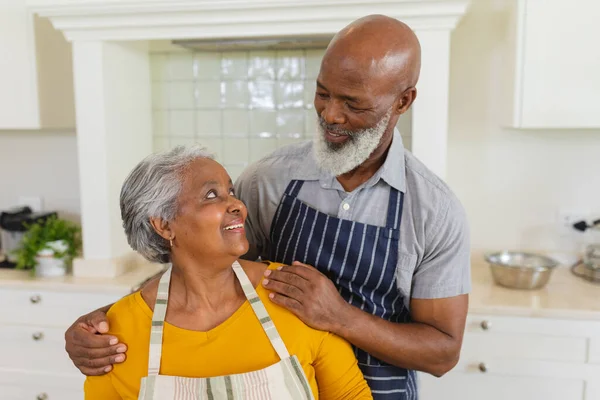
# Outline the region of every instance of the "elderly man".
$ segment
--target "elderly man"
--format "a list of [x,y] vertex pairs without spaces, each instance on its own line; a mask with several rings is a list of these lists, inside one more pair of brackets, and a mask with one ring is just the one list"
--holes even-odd
[[[236,183],[238,194],[248,207],[247,233],[251,248],[246,258],[262,258],[291,265],[276,271],[268,271],[262,284],[271,291],[272,301],[294,312],[308,325],[335,333],[353,344],[358,361],[376,400],[417,399],[416,370],[441,376],[455,365],[459,357],[468,305],[470,278],[468,227],[463,208],[448,187],[404,148],[399,134],[394,128],[400,116],[407,111],[415,99],[420,67],[420,45],[414,33],[402,22],[383,16],[368,16],[352,23],[335,36],[325,53],[318,78],[314,103],[319,121],[319,131],[313,142],[283,148],[248,168]],[[66,332],[67,350],[77,366],[86,374],[97,374],[110,369],[110,365],[124,360],[125,344],[115,344],[116,338],[93,336],[88,332],[107,332],[104,312],[98,311],[81,318]]]

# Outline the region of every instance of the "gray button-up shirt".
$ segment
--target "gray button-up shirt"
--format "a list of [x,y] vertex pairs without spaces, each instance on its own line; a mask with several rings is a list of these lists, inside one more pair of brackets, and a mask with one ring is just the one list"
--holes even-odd
[[411,298],[440,298],[456,296],[470,292],[470,255],[468,222],[461,204],[445,183],[429,170],[409,152],[404,149],[400,134],[396,131],[386,160],[377,173],[366,182],[351,192],[346,192],[334,176],[319,169],[313,156],[312,142],[301,143],[282,148],[247,168],[235,183],[238,197],[246,204],[248,211],[246,227],[250,248],[247,258],[255,259],[259,258],[268,259],[270,247],[269,241],[271,225],[279,203],[286,188],[291,180],[301,180],[305,182],[298,196],[299,200],[322,212],[338,218],[372,225],[385,226],[390,186],[404,193],[404,203],[399,245],[399,253],[397,269],[397,284],[407,307]]

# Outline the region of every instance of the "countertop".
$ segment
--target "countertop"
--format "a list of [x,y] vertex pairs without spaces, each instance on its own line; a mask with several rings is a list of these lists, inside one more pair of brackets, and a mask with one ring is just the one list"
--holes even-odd
[[494,284],[489,267],[481,255],[472,256],[472,292],[470,296],[469,313],[490,314],[513,316],[536,317],[543,317],[563,319],[583,319],[600,320],[600,284],[589,282],[572,274],[569,267],[565,266],[557,267],[553,272],[547,285],[543,289],[529,291],[504,288]]
[[29,271],[16,270],[12,269],[0,269],[0,288],[28,289],[62,291],[83,291],[127,294],[142,282],[162,269],[160,264],[149,264],[140,264],[133,267],[128,271],[120,276],[113,278],[89,278],[75,277],[70,275],[61,277],[43,278],[32,276]]
[[[530,291],[503,288],[494,284],[488,265],[481,255],[472,255],[472,290],[469,303],[469,312],[477,314],[534,317],[544,317],[564,319],[583,319],[600,320],[600,284],[595,284],[574,276],[568,267],[559,267],[553,272],[549,282],[543,289]],[[54,278],[34,278],[26,271],[0,269],[0,287],[62,291],[88,291],[126,294],[146,279],[161,270],[162,266],[157,264],[140,264],[119,277],[102,279],[67,276]]]

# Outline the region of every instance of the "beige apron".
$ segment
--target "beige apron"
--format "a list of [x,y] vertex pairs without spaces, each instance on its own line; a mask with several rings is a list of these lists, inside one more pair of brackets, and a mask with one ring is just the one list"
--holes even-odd
[[290,356],[286,347],[262,302],[240,264],[236,261],[232,266],[246,296],[271,343],[280,358],[279,362],[264,369],[247,373],[207,378],[194,378],[159,375],[162,349],[163,329],[167,307],[172,266],[162,275],[159,285],[153,316],[150,342],[148,376],[142,378],[139,396],[139,400],[241,400],[301,400],[314,399],[308,381],[296,356]]

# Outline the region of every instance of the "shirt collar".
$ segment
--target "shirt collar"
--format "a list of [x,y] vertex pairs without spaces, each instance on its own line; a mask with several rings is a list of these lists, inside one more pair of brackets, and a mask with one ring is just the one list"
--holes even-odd
[[380,178],[382,179],[391,186],[399,191],[406,192],[405,156],[405,151],[400,133],[397,129],[395,129],[392,143],[388,152],[387,158],[377,174],[380,174]]
[[[406,188],[404,150],[401,136],[398,130],[395,128],[391,145],[384,163],[374,176],[365,183],[366,186],[373,186],[382,178],[387,184],[401,192],[405,192]],[[302,163],[300,168],[297,169],[293,175],[292,179],[305,180],[319,180],[323,188],[336,188],[339,184],[335,176],[319,168],[314,160],[312,150],[310,153],[311,162]]]

